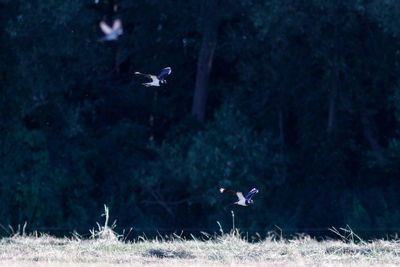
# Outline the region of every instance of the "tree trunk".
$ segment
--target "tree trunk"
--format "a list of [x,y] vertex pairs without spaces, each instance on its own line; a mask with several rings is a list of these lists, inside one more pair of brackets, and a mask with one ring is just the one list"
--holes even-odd
[[199,54],[198,60],[194,94],[193,98],[192,113],[196,118],[200,122],[204,122],[205,117],[206,103],[208,91],[208,83],[211,70],[214,52],[216,47],[217,39],[218,28],[220,20],[215,0],[211,0],[207,1],[207,5],[208,3],[207,12],[208,17],[206,20],[203,33],[202,42]]
[[336,48],[335,54],[331,78],[331,85],[329,97],[329,98],[328,118],[326,132],[328,139],[331,134],[333,130],[334,125],[335,113],[335,103],[339,85],[339,80],[338,59],[337,50]]
[[284,136],[284,131],[283,118],[283,114],[282,109],[283,108],[279,107],[278,116],[278,123],[279,131],[280,147],[281,153],[283,153],[285,145]]
[[[331,134],[334,126],[335,112],[335,101],[337,93],[339,89],[339,52],[338,27],[338,23],[336,20],[332,22],[334,26],[333,39],[333,61],[331,79],[331,85],[329,99],[328,118],[326,131],[327,137],[328,139]],[[337,7],[339,9],[339,3]],[[335,12],[338,13],[340,12]]]
[[363,106],[361,110],[361,120],[363,127],[363,133],[365,137],[369,143],[371,147],[374,152],[377,162],[382,166],[384,163],[384,158],[381,146],[379,144],[374,136],[372,131],[370,122],[368,118],[366,108]]
[[326,131],[328,138],[332,132],[333,128],[334,117],[335,111],[335,99],[333,95],[333,93],[331,93],[329,103],[329,110],[327,127]]
[[383,151],[377,140],[374,136],[369,118],[368,117],[367,110],[365,106],[365,102],[363,97],[360,92],[356,92],[356,96],[361,105],[360,111],[362,127],[363,127],[363,134],[364,136],[367,140],[371,148],[375,155],[375,157],[379,165],[383,165],[385,161],[383,154]]

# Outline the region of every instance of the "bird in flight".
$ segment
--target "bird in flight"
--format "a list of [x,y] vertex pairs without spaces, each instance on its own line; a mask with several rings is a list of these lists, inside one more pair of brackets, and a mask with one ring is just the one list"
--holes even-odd
[[113,23],[112,28],[103,21],[101,21],[99,25],[101,29],[105,35],[100,41],[110,41],[117,40],[119,36],[123,34],[123,32],[122,23],[120,19],[116,19]]
[[160,86],[161,84],[165,84],[168,82],[164,79],[172,72],[171,67],[167,67],[162,69],[159,75],[144,74],[139,72],[135,72],[134,74],[144,76],[152,80],[151,81],[151,82],[143,83],[141,84],[147,87],[152,86]]
[[248,206],[249,204],[253,204],[252,196],[257,193],[259,192],[259,190],[255,188],[251,189],[249,193],[244,197],[242,192],[237,192],[233,190],[228,190],[224,188],[220,188],[220,193],[228,193],[236,195],[238,197],[238,201],[237,201],[233,203],[242,206]]

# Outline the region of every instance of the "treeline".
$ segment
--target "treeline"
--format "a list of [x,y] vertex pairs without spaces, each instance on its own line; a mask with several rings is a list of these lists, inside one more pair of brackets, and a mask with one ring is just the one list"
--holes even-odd
[[[237,226],[247,230],[265,231],[274,225],[294,229],[351,225],[355,229],[375,229],[384,233],[400,226],[400,87],[400,2],[393,0],[332,1],[276,0],[138,1],[88,0],[18,1],[0,0],[1,43],[0,62],[0,224],[15,225],[27,221],[32,228],[49,226],[88,230],[98,219],[105,203],[120,225],[155,228],[207,228],[216,226],[216,220],[229,225],[231,208],[235,210]],[[244,208],[229,206],[232,200],[218,194],[220,185],[244,191],[257,187],[261,192],[255,196],[255,206]],[[134,72],[157,73],[166,66],[173,67],[166,86],[145,89]],[[102,35],[98,25],[102,19],[110,24],[117,17],[123,21],[124,33],[117,42],[98,42]]]

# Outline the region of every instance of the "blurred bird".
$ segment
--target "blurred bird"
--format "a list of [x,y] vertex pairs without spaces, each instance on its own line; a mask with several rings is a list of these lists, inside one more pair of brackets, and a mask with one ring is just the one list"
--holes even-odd
[[167,67],[162,69],[160,74],[158,75],[145,74],[138,72],[133,73],[135,74],[144,76],[152,80],[150,81],[152,82],[143,83],[141,84],[147,87],[152,86],[159,86],[162,84],[166,84],[167,82],[165,79],[172,71],[170,67]]
[[99,25],[101,29],[105,35],[100,41],[108,41],[117,40],[119,36],[123,34],[123,32],[122,23],[120,19],[116,19],[113,23],[112,28],[103,21],[101,21]]
[[233,203],[242,206],[248,206],[249,204],[253,204],[252,196],[257,193],[259,192],[259,190],[255,188],[251,189],[249,193],[244,197],[242,193],[243,192],[237,192],[232,190],[228,190],[224,188],[220,188],[220,193],[228,193],[236,195],[238,197],[238,201],[237,201]]

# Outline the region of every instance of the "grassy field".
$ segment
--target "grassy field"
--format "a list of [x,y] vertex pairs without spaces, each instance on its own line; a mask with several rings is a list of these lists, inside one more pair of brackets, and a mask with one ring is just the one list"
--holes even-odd
[[15,232],[9,237],[0,239],[0,266],[149,266],[292,266],[391,266],[400,265],[400,241],[394,240],[389,241],[383,240],[363,241],[348,228],[339,230],[333,229],[339,240],[328,240],[318,241],[307,236],[301,236],[290,239],[284,239],[280,235],[272,234],[264,238],[252,239],[240,234],[237,229],[227,233],[222,232],[217,235],[210,236],[206,234],[201,239],[193,237],[186,239],[175,234],[165,238],[161,237],[154,239],[139,238],[134,241],[127,241],[113,231],[112,227],[108,227],[108,209],[106,208],[106,221],[103,227],[99,225],[97,230],[92,230],[90,238],[82,238],[77,234],[70,238],[56,238],[48,235],[35,233],[27,235],[23,229]]
[[171,239],[162,239],[150,240],[140,239],[130,242],[123,241],[113,234],[110,229],[102,229],[109,231],[97,232],[97,236],[89,239],[71,238],[57,238],[45,235],[14,236],[0,240],[0,266],[129,266],[156,266],[160,265],[171,266],[219,266],[223,265],[238,266],[283,266],[377,266],[389,266],[400,265],[400,243],[396,241],[388,241],[378,240],[367,242],[348,242],[335,240],[317,241],[308,237],[303,237],[287,240],[276,240],[272,237],[256,242],[250,242],[239,235],[237,231],[204,240],[194,239],[186,240],[176,236]]

